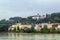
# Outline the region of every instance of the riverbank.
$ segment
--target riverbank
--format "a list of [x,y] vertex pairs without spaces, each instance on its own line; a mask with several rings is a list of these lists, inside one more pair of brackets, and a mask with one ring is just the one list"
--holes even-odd
[[20,34],[60,34],[60,33],[27,33],[15,32],[0,32],[1,34],[4,33],[2,34],[7,33],[12,33],[17,34],[15,33]]

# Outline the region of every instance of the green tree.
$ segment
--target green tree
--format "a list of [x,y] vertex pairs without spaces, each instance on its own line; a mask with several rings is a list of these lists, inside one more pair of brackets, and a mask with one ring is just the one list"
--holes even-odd
[[41,29],[41,33],[49,33],[50,31],[47,27],[47,25],[44,25],[44,28]]

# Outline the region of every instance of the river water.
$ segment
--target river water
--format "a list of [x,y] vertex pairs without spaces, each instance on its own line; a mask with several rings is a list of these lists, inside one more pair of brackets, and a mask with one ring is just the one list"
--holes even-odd
[[60,40],[60,34],[41,34],[35,33],[37,34],[31,33],[27,34],[29,33],[0,33],[0,40]]

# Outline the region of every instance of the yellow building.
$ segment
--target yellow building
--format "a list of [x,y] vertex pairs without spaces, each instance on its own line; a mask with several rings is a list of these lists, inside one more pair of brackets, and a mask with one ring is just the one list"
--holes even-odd
[[52,28],[52,24],[47,24],[47,28],[49,29]]

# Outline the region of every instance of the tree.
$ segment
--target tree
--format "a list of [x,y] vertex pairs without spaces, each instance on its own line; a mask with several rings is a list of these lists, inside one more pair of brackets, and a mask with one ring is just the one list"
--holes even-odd
[[41,29],[41,33],[49,33],[50,31],[51,30],[47,28],[47,25],[44,25],[44,28]]

